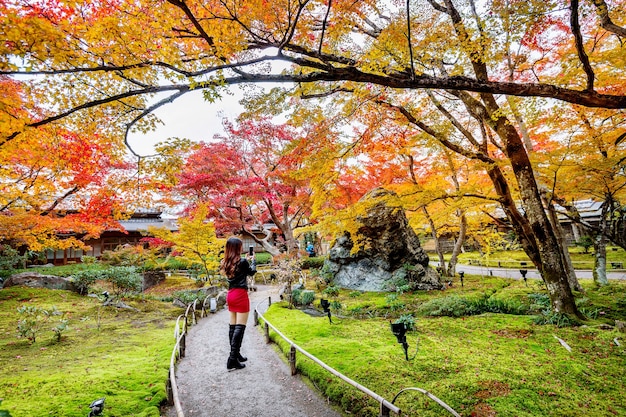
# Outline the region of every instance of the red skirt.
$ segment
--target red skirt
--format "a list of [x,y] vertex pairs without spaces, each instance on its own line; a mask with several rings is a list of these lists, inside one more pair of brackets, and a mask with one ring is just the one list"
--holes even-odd
[[250,303],[247,290],[243,288],[236,288],[228,290],[226,300],[228,306],[228,310],[232,312],[242,313],[246,313],[250,311]]

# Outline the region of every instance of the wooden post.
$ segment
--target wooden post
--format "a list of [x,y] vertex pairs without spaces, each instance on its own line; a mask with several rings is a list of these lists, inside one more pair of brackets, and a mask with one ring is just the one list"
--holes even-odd
[[271,306],[272,302],[271,297],[272,296],[268,297],[268,307]]
[[289,357],[289,361],[291,369],[291,376],[296,375],[297,371],[296,366],[296,350],[295,346],[292,345],[290,349]]
[[186,333],[184,333],[181,338],[180,343],[180,351],[179,357],[182,358],[185,356],[186,344]]
[[258,314],[257,310],[255,309],[253,314],[254,322],[254,326],[258,326],[259,323]]
[[389,417],[390,415],[390,409],[386,407],[382,401],[381,400],[380,407],[380,412],[379,416],[382,417]]
[[269,326],[267,322],[265,322],[265,333],[266,343],[269,344],[271,342],[269,332]]
[[169,376],[168,377],[166,383],[166,388],[167,402],[170,406],[174,404],[173,393],[172,386],[172,382]]

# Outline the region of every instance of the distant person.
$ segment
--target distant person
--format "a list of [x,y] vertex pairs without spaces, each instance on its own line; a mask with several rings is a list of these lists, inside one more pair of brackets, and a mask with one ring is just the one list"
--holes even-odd
[[240,354],[240,350],[250,309],[250,303],[248,295],[247,277],[256,274],[256,265],[253,250],[248,253],[245,258],[241,258],[242,248],[242,241],[235,237],[231,237],[226,242],[224,254],[220,269],[227,278],[229,287],[226,300],[230,314],[229,327],[230,353],[227,363],[227,369],[241,369],[246,366],[242,363],[248,359]]
[[306,246],[306,251],[310,257],[314,257],[315,255],[315,251],[314,246],[312,243],[308,243],[307,248]]

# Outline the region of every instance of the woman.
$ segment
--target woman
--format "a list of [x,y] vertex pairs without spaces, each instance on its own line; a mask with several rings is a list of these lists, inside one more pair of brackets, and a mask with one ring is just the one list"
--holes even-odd
[[256,274],[256,265],[253,252],[249,253],[245,258],[241,258],[242,248],[242,241],[235,237],[231,237],[226,241],[224,257],[221,263],[221,271],[227,277],[229,286],[226,300],[230,314],[229,329],[229,337],[231,349],[227,364],[227,369],[241,369],[245,367],[244,363],[247,359],[240,354],[240,350],[250,309],[250,303],[248,295],[247,277]]

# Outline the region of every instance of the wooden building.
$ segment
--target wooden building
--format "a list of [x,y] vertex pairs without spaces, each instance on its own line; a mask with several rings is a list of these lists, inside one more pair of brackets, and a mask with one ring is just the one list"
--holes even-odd
[[85,255],[99,258],[104,251],[110,251],[115,250],[118,246],[122,246],[127,244],[134,245],[139,245],[141,240],[146,234],[149,227],[167,228],[173,231],[178,229],[174,219],[167,219],[162,218],[162,211],[142,210],[134,213],[129,219],[119,221],[121,228],[115,229],[110,229],[103,232],[99,238],[86,240],[85,243],[92,248],[86,251],[74,249],[69,249],[52,251],[52,250],[47,251],[47,262],[56,265],[61,265],[81,262],[81,257]]

